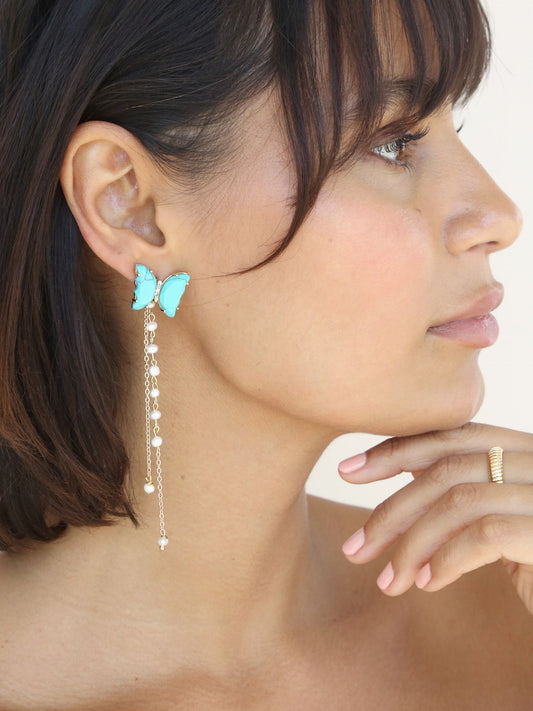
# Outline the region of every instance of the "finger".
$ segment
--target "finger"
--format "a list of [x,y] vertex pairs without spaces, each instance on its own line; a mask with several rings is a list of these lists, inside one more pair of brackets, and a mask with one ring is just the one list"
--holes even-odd
[[338,468],[340,476],[346,480],[355,483],[369,482],[391,477],[403,472],[411,472],[415,476],[443,457],[452,454],[487,453],[492,446],[499,445],[504,449],[504,459],[508,451],[533,452],[533,434],[475,422],[470,422],[457,429],[430,432],[411,436],[389,438],[366,451],[366,464],[350,473],[350,462],[357,457],[352,457],[339,463]]
[[526,565],[533,565],[533,516],[491,514],[480,519],[445,544],[434,554],[429,562],[430,582],[422,589],[430,591],[439,590],[457,579],[465,573],[497,560],[504,558]]
[[[496,486],[466,483],[453,487],[440,498],[435,505],[410,528],[400,539],[391,556],[391,561],[395,576],[395,585],[391,590],[393,594],[401,594],[411,587],[419,570],[433,557],[436,552],[464,530],[487,517],[514,515],[529,517],[533,522],[533,487],[507,484]],[[528,545],[533,549],[533,538]],[[459,570],[457,577],[464,572]]]
[[[454,455],[442,459],[425,471],[424,475],[406,485],[379,504],[371,514],[364,525],[365,543],[356,553],[352,554],[351,537],[342,546],[352,562],[361,563],[371,560],[393,543],[429,511],[433,508],[439,500],[446,513],[448,504],[453,513],[457,509],[477,511],[478,516],[500,509],[499,503],[503,501],[510,506],[514,500],[518,514],[521,500],[533,495],[533,487],[528,487],[523,484],[533,484],[533,454],[510,452],[506,457],[505,484],[495,484],[489,481],[486,454]],[[475,499],[485,500],[494,507],[488,510]],[[481,486],[480,494],[474,489]],[[514,485],[521,485],[516,489],[510,487]]]

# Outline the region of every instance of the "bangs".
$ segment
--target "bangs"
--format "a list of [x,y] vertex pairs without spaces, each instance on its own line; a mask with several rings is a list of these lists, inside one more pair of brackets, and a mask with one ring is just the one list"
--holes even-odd
[[[465,103],[478,87],[489,65],[491,43],[489,22],[479,0],[320,0],[315,3],[303,0],[291,0],[292,11],[274,11],[274,21],[283,20],[275,35],[283,38],[281,49],[286,55],[277,69],[288,132],[300,181],[305,180],[309,200],[313,198],[328,173],[379,142],[379,138],[404,132],[448,103],[455,105]],[[393,120],[382,126],[384,115],[393,108]]]
[[[357,97],[353,111],[338,112],[342,119],[334,133],[340,135],[351,122],[353,137],[344,154],[338,157],[337,164],[388,136],[404,132],[447,104],[454,106],[465,103],[477,89],[489,66],[491,47],[490,29],[485,12],[477,0],[389,0],[382,2],[339,3],[345,14],[341,15],[343,58],[347,68],[339,66],[340,76],[347,73],[348,81],[344,83],[350,95]],[[386,126],[381,125],[385,112],[392,109],[393,118]],[[370,63],[360,53],[364,36]],[[366,7],[366,13],[357,13],[357,5]],[[345,87],[340,98],[346,106]],[[328,42],[334,37],[329,33]]]

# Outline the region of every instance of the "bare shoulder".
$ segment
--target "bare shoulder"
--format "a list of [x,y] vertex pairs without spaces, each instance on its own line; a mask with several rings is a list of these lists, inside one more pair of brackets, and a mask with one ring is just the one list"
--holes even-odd
[[[490,628],[499,623],[505,626],[508,634],[515,634],[526,643],[533,644],[533,617],[517,594],[507,570],[498,561],[479,568],[464,575],[453,583],[439,591],[431,592],[420,590],[414,586],[402,596],[388,596],[387,600],[397,600],[406,595],[411,595],[422,612],[438,606],[440,610],[439,615],[445,611],[449,614],[448,621],[461,619],[461,610],[468,611],[468,622],[472,624],[478,623],[483,627]],[[308,495],[309,512],[317,534],[323,537],[326,547],[330,547],[330,552],[336,555],[345,539],[366,522],[373,510]],[[342,556],[343,564],[353,570],[362,571],[378,561],[379,572],[389,560],[394,550],[394,543],[374,560],[361,565],[351,564]],[[528,651],[533,652],[531,645]]]
[[[387,664],[405,679],[412,678],[416,669],[416,684],[423,677],[425,688],[421,695],[431,693],[431,688],[442,690],[449,687],[465,705],[456,707],[478,709],[483,698],[484,708],[491,709],[503,702],[517,711],[530,709],[533,696],[533,677],[531,670],[533,655],[533,617],[519,597],[505,568],[499,561],[469,572],[442,590],[433,592],[419,590],[414,584],[405,594],[388,597],[377,588],[376,578],[391,557],[393,545],[375,559],[361,565],[352,564],[338,554],[344,540],[369,518],[371,510],[310,496],[308,500],[310,515],[332,556],[339,559],[339,581],[349,589],[361,575],[366,581],[366,597],[376,640],[380,641],[382,652],[377,646],[374,651]],[[356,613],[353,618],[355,637],[361,630],[361,619]]]
[[[3,551],[0,555],[0,675],[4,681],[0,685],[0,708],[4,711],[16,711],[29,707],[36,708],[31,704],[39,700],[39,692],[35,697],[32,685],[32,679],[39,676],[39,665],[45,663],[46,656],[40,646],[40,639],[46,627],[46,595],[39,596],[32,581],[22,574],[15,558]],[[39,654],[33,659],[33,653],[38,650]],[[44,617],[39,614],[41,605]]]
[[[358,507],[348,504],[327,499],[313,495],[307,494],[308,509],[311,521],[316,528],[320,529],[323,534],[337,536],[349,535],[357,529],[353,526],[363,525],[372,512],[372,510],[366,508]],[[340,547],[345,539],[339,542]]]
[[[77,676],[82,677],[88,661],[88,654],[78,632],[82,629],[83,611],[77,601],[65,595],[62,586],[68,579],[68,570],[59,586],[57,579],[47,573],[48,558],[35,556],[30,552],[27,557],[0,553],[0,678],[0,711],[22,711],[38,709],[44,711],[50,709],[50,694],[52,689],[61,689],[64,696],[68,696],[69,689],[76,684]],[[61,707],[61,695],[54,703],[53,708],[58,711]],[[83,703],[80,697],[79,706]]]

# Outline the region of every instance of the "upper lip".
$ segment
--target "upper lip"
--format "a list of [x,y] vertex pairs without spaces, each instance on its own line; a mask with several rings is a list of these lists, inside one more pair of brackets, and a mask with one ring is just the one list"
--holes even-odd
[[496,287],[491,287],[488,292],[486,288],[481,295],[476,297],[473,301],[470,306],[463,311],[437,324],[433,324],[432,328],[456,321],[483,316],[494,310],[502,303],[504,296],[504,286],[500,284]]

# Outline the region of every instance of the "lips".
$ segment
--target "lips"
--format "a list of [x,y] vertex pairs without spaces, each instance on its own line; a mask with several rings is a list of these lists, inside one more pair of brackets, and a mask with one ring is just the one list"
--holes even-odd
[[502,303],[504,296],[504,290],[503,285],[499,284],[495,287],[491,287],[489,291],[485,290],[483,294],[475,299],[471,305],[467,307],[462,311],[439,323],[431,326],[429,330],[468,319],[481,317],[485,316],[498,307]]

